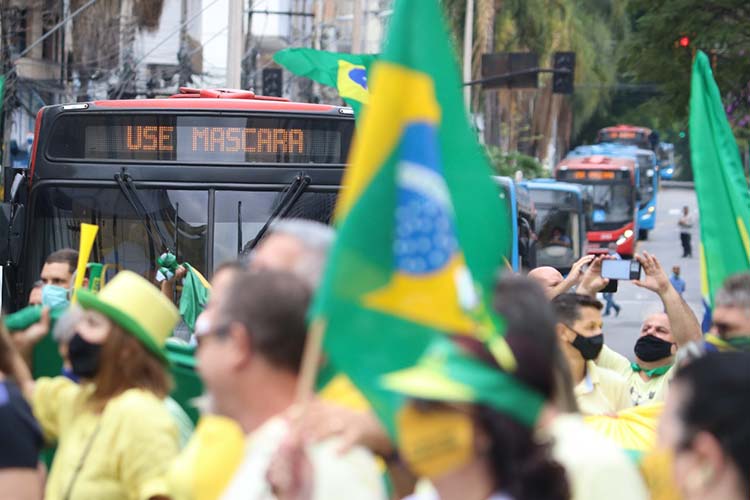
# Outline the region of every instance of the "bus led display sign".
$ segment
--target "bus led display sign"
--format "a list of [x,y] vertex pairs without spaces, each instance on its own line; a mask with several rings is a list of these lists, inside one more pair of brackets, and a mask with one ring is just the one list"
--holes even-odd
[[611,171],[587,170],[588,171],[581,170],[577,170],[572,172],[574,179],[580,180],[584,179],[595,180],[610,180],[616,178],[615,172]]
[[52,161],[77,160],[109,160],[141,162],[176,162],[190,164],[232,163],[236,164],[265,163],[344,164],[353,133],[354,121],[323,117],[251,116],[229,116],[225,114],[192,116],[184,115],[153,114],[149,115],[77,114],[59,117],[55,122],[46,147],[46,154]]
[[[263,153],[303,154],[305,150],[305,132],[300,129],[266,128],[214,127],[189,127],[188,135],[192,138],[190,142],[192,152]],[[127,149],[134,152],[145,151],[171,152],[175,150],[175,126],[144,126],[136,125],[125,127]]]

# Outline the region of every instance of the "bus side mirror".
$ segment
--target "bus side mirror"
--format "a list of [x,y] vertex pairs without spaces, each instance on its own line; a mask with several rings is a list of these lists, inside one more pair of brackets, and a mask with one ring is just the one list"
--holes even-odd
[[636,191],[635,196],[637,202],[641,202],[642,200],[642,195],[640,191]]

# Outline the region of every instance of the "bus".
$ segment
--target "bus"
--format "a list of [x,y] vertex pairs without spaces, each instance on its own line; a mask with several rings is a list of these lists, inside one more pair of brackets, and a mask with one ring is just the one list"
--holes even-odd
[[635,237],[638,232],[639,223],[637,206],[639,174],[634,158],[595,156],[563,159],[555,168],[555,178],[559,181],[569,182],[582,185],[591,197],[591,205],[587,213],[587,253],[604,252],[614,249],[624,258],[631,259],[635,252]]
[[598,131],[596,141],[598,143],[614,143],[628,145],[633,145],[643,149],[655,150],[658,143],[658,134],[654,131],[646,127],[627,125],[621,124],[614,126],[606,127]]
[[536,267],[536,245],[535,224],[536,212],[528,188],[515,182],[510,177],[494,176],[493,179],[500,188],[500,196],[506,207],[506,213],[510,214],[510,224],[512,235],[509,248],[503,254],[509,257],[509,263],[514,271],[519,272],[523,270],[527,271]]
[[[60,247],[78,248],[81,222],[98,225],[99,229],[90,261],[134,271],[155,283],[158,256],[168,250],[210,278],[217,265],[250,251],[276,217],[301,217],[329,223],[355,129],[352,109],[337,106],[291,102],[286,99],[261,96],[245,91],[183,89],[170,99],[108,100],[42,107],[37,116],[35,138],[29,169],[18,172],[2,206],[4,243],[0,248],[3,267],[3,304],[9,312],[24,306],[46,256]],[[192,372],[192,349],[172,342],[168,347],[173,365]],[[54,372],[59,362],[40,368]]]
[[615,143],[602,143],[591,146],[580,146],[567,155],[570,157],[598,155],[635,158],[639,172],[639,183],[638,187],[639,195],[638,209],[639,223],[638,240],[648,240],[649,231],[655,228],[659,187],[659,179],[657,158],[653,151],[634,146]]
[[586,210],[587,200],[584,189],[579,185],[547,179],[536,179],[529,181],[525,181],[521,184],[528,189],[536,210],[537,239],[536,244],[536,266],[553,266],[563,274],[567,274],[575,262],[583,256],[586,249]]
[[657,153],[659,164],[659,172],[662,180],[672,180],[675,170],[675,166],[674,145],[670,143],[661,142],[657,149]]

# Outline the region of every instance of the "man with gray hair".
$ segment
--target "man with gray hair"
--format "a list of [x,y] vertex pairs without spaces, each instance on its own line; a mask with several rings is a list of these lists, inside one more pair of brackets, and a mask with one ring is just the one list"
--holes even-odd
[[335,232],[331,227],[319,222],[303,219],[279,219],[272,223],[268,233],[248,256],[248,268],[253,269],[264,269],[281,270],[290,272],[302,280],[313,290],[317,289],[323,274],[327,257],[335,237]]
[[706,337],[707,343],[711,344],[722,350],[739,350],[750,351],[750,273],[734,274],[726,279],[722,287],[716,294],[714,299],[713,322],[710,335]]

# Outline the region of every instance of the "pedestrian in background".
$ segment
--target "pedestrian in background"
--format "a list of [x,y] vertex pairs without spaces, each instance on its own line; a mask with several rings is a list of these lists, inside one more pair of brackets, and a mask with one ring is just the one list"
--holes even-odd
[[[619,316],[621,306],[614,301],[614,292],[603,292],[602,295],[605,301],[605,308],[603,316],[609,316],[611,309],[615,308],[615,317]],[[616,260],[621,260],[621,257],[617,251],[617,243],[610,243],[608,255],[612,258]]]
[[691,235],[694,222],[692,215],[690,215],[688,206],[683,206],[683,214],[679,220],[678,225],[680,233],[680,238],[683,249],[683,258],[688,258],[692,257],[692,252]]
[[675,265],[672,269],[672,275],[670,278],[670,282],[677,292],[682,296],[686,288],[686,284],[684,280],[680,276],[681,271],[680,266]]

